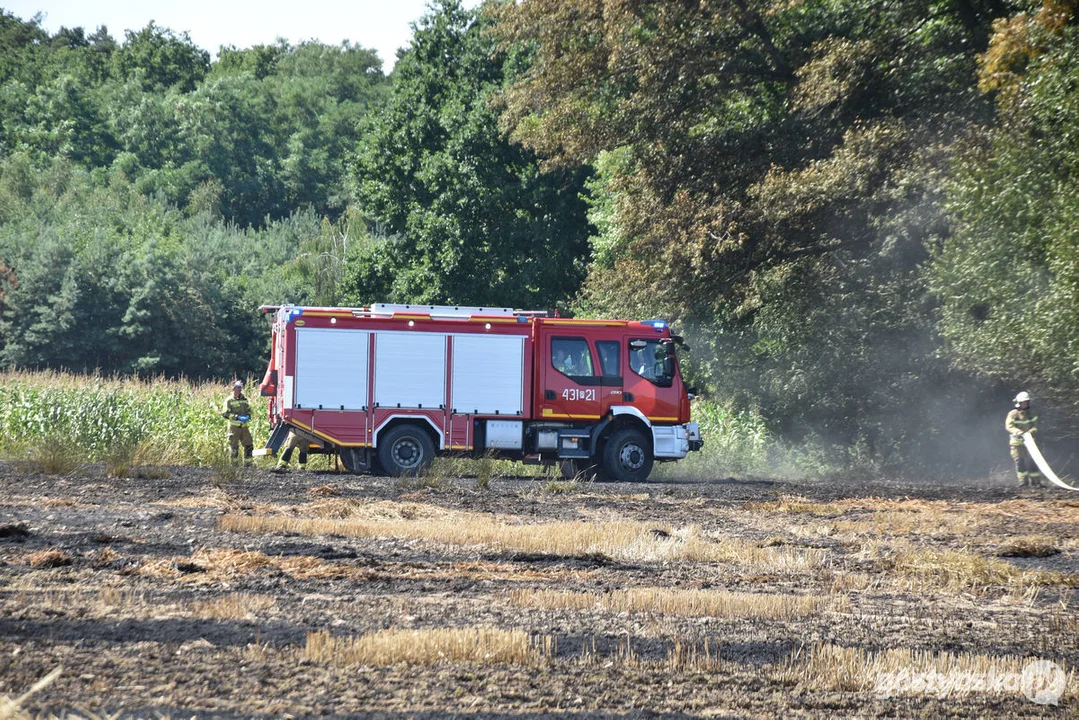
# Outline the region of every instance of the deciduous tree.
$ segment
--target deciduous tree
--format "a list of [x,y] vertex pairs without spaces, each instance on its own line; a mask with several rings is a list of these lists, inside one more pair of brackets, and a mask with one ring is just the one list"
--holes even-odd
[[352,298],[360,303],[381,300],[546,307],[572,299],[583,276],[587,231],[584,203],[580,200],[582,170],[541,170],[535,154],[512,144],[500,134],[490,98],[501,86],[510,61],[483,32],[489,20],[463,9],[458,1],[437,2],[416,27],[410,48],[398,59],[392,80],[392,95],[386,108],[366,124],[353,173],[361,209],[386,232],[352,263]]

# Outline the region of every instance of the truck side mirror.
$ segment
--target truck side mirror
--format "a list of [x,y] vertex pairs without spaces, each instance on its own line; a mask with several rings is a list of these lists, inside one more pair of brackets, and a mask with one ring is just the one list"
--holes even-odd
[[272,396],[276,395],[276,387],[278,379],[278,374],[276,369],[269,370],[260,387],[260,396]]

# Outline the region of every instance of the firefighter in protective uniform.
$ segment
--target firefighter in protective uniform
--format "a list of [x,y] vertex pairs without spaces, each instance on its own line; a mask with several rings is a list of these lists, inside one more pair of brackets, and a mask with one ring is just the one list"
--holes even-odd
[[1035,433],[1037,429],[1037,417],[1030,408],[1030,395],[1025,391],[1017,394],[1014,400],[1015,408],[1008,413],[1005,423],[1005,427],[1009,433],[1010,452],[1015,464],[1018,480],[1020,486],[1041,486],[1041,474],[1024,444],[1023,437],[1024,433]]
[[295,430],[290,430],[284,449],[274,470],[280,472],[288,470],[292,454],[294,450],[298,450],[298,461],[301,469],[305,468],[307,460],[309,448],[309,442],[296,433]]
[[236,381],[232,387],[232,394],[226,400],[222,416],[228,420],[228,439],[230,447],[231,457],[234,461],[238,460],[240,445],[244,447],[244,465],[249,467],[252,463],[253,447],[253,438],[247,426],[251,416],[251,410],[249,401],[242,393],[243,385],[242,381]]

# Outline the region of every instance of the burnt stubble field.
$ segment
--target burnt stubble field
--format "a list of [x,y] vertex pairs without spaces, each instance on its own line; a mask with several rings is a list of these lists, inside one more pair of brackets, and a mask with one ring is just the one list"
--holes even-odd
[[[240,473],[169,466],[112,478],[99,465],[56,476],[25,465],[0,465],[0,695],[14,700],[56,669],[57,677],[15,706],[0,704],[0,717],[495,717],[829,717],[840,716],[1075,717],[1079,647],[1073,590],[1079,580],[1079,499],[1057,489],[1021,490],[988,480],[979,485],[825,484],[732,479],[669,481],[630,485],[430,475],[419,479],[357,477],[326,470],[277,475],[255,468]],[[1029,697],[1046,688],[1006,682],[1038,660],[1055,662],[1067,686],[1036,703]],[[940,684],[955,678],[1005,678],[994,687]]]

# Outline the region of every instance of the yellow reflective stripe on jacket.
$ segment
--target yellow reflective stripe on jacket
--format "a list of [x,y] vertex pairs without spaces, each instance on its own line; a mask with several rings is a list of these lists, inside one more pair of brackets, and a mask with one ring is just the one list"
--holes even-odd
[[1022,434],[1028,432],[1036,432],[1037,416],[1025,417],[1020,417],[1025,413],[1017,409],[1010,411],[1006,419],[1005,426],[1008,431],[1011,435],[1009,441],[1012,446],[1019,446],[1023,445]]
[[235,419],[235,416],[246,415],[251,414],[249,401],[246,398],[242,397],[238,399],[229,398],[226,403],[226,411],[229,415],[229,424],[232,426],[241,426],[245,424]]

